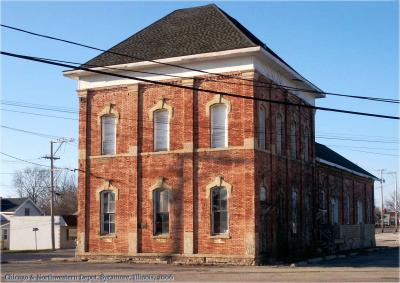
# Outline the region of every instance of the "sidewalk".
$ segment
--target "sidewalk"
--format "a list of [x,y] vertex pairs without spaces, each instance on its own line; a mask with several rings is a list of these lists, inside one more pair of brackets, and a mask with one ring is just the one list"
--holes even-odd
[[394,233],[394,231],[386,231],[383,233],[377,233],[375,234],[376,244],[377,247],[383,246],[392,247],[400,247],[400,232]]

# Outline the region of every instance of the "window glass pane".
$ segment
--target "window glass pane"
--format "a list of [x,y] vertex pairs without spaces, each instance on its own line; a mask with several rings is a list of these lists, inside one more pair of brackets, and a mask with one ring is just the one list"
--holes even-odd
[[112,115],[102,116],[102,154],[115,154],[116,132],[116,117]]
[[211,107],[211,147],[215,148],[222,147],[226,147],[227,145],[227,109],[226,105],[222,104],[216,104]]
[[109,231],[109,233],[115,233],[115,224],[114,223],[110,223],[109,228],[110,226]]
[[228,229],[227,216],[227,212],[225,211],[220,213],[220,233],[226,233]]
[[113,213],[115,212],[115,202],[109,202],[108,212]]
[[220,230],[220,213],[218,212],[214,212],[213,215],[213,233],[221,233]]
[[163,110],[159,110],[154,113],[154,145],[155,151],[168,150],[169,148],[169,112],[165,109]]
[[168,191],[166,190],[164,190],[160,192],[160,212],[168,212],[168,202],[169,204],[168,197]]
[[103,216],[103,221],[104,223],[108,223],[109,221],[109,214],[108,213],[104,213]]
[[109,228],[109,224],[107,223],[103,223],[103,233],[106,234],[110,233]]

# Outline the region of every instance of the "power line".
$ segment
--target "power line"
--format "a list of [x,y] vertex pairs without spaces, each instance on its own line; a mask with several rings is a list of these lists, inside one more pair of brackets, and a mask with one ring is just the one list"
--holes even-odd
[[83,70],[104,75],[136,80],[155,84],[179,88],[185,89],[194,90],[232,97],[240,98],[250,100],[261,101],[290,106],[294,106],[306,108],[311,109],[327,111],[350,114],[373,117],[380,118],[400,120],[400,117],[361,112],[338,109],[324,107],[320,107],[303,104],[299,104],[286,101],[280,101],[269,99],[258,98],[218,91],[212,90],[173,84],[174,83],[156,81],[135,77],[118,74],[114,74],[102,71],[96,70],[91,69],[83,67],[76,67],[71,65],[49,61],[49,59],[41,59],[35,57],[0,51],[0,54],[8,56],[22,59],[26,60],[39,62],[52,65],[70,68]]
[[45,138],[51,138],[49,139],[56,138],[60,138],[60,137],[52,135],[45,134],[36,132],[29,131],[21,129],[10,127],[4,125],[0,125],[3,128],[10,130],[16,131],[33,135]]
[[[33,109],[47,110],[57,112],[64,112],[64,110],[58,110],[62,107],[50,105],[36,104],[25,102],[20,101],[0,100],[1,104],[11,105],[17,107],[24,107],[28,108]],[[343,137],[341,138],[364,137],[371,137],[378,138],[384,140],[390,139],[390,141],[394,141],[394,143],[397,143],[395,137],[382,136],[359,134],[354,134],[331,132],[320,131],[317,133],[321,134],[317,137],[328,137],[332,139],[338,138]],[[0,108],[0,112],[1,111],[24,114],[30,115],[47,117],[52,118],[63,119],[75,121],[79,120],[78,118],[50,115],[45,114],[22,111],[12,110],[8,109]],[[68,113],[75,114],[79,112],[71,108],[63,108],[67,109]],[[169,120],[168,124],[177,125],[183,125],[180,123],[174,123]],[[119,119],[132,120],[136,120],[131,118],[121,117]],[[33,106],[28,106],[31,105],[36,105],[39,107]],[[363,140],[356,140],[359,141],[365,141]],[[234,128],[229,130],[235,130]],[[142,121],[145,122],[150,122],[148,121]],[[207,126],[203,128],[208,128]]]
[[40,166],[44,167],[49,168],[50,166],[45,165],[34,162],[33,162],[23,159],[13,156],[3,152],[0,152],[0,154],[22,162],[28,163],[33,165]]
[[[94,50],[112,54],[120,56],[128,57],[132,58],[136,60],[145,61],[154,63],[188,70],[202,73],[210,75],[216,75],[248,82],[251,82],[253,87],[260,87],[257,85],[253,85],[254,81],[248,79],[242,78],[232,75],[223,74],[219,73],[215,73],[174,64],[162,62],[157,60],[145,59],[139,57],[121,53],[103,49],[88,45],[64,39],[52,36],[37,33],[23,29],[14,27],[8,25],[0,24],[2,27],[17,31],[36,36],[43,38],[49,39],[82,47]],[[345,97],[362,99],[371,100],[382,102],[395,103],[399,103],[400,101],[395,99],[376,97],[370,97],[349,95],[305,89],[282,85],[270,82],[265,82],[256,80],[256,82],[264,85],[269,87],[273,85],[288,90],[308,92],[312,93],[329,95]],[[118,70],[118,68],[113,68],[102,66],[90,65],[96,67],[100,67],[108,69],[114,69]],[[162,75],[173,77],[180,77],[171,75],[164,74]],[[90,66],[89,64],[73,63],[76,64]],[[160,75],[157,73],[143,72],[141,73],[155,74]],[[62,62],[66,63],[67,61],[56,60],[54,61]],[[141,71],[134,71],[139,73]],[[230,83],[228,82],[222,82],[225,83]],[[69,67],[74,69],[74,67]]]
[[[342,138],[337,136],[320,135],[316,134],[315,137],[318,139],[340,140],[351,141],[363,142],[380,143],[391,143],[396,144],[399,142],[392,140],[378,140],[360,139],[356,139],[345,137]],[[25,132],[40,135],[45,135],[49,137],[55,137],[49,135],[30,131],[14,128],[12,129],[14,129],[21,132]],[[36,113],[27,112],[19,111],[15,111],[15,112],[24,114],[35,115],[40,114]],[[45,117],[54,118],[60,118],[62,119],[67,117],[65,117],[55,116],[51,115],[44,115]],[[141,129],[144,129],[153,130],[153,127],[140,126]],[[179,125],[182,125],[182,123],[174,123],[170,122],[165,124]],[[198,125],[197,127],[202,128],[209,129],[209,127],[202,126]],[[238,131],[243,132],[242,130],[232,129],[228,129],[228,131],[233,131],[237,130]],[[126,118],[120,117],[120,119],[134,120],[136,119]],[[358,147],[357,148],[377,149],[379,148]],[[74,118],[69,118],[69,120],[73,120],[77,121],[80,119]],[[286,134],[284,133],[280,135],[292,136],[290,134]],[[260,132],[254,131],[256,134]],[[396,150],[394,149],[387,149],[390,150]],[[4,109],[0,109],[2,111],[4,111]],[[275,133],[276,136],[279,133]],[[10,128],[10,127],[5,126],[5,127]]]

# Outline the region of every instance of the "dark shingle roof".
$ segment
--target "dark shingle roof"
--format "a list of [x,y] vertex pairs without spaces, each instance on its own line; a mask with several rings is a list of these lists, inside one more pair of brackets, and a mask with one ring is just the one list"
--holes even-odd
[[378,179],[378,178],[368,172],[352,162],[347,159],[336,152],[332,150],[323,144],[315,143],[316,151],[316,157],[335,164],[348,169],[362,174],[374,179]]
[[1,211],[4,212],[12,212],[16,210],[21,204],[25,202],[28,198],[1,198]]
[[174,57],[244,48],[250,47],[261,46],[283,63],[291,68],[291,67],[261,41],[237,21],[219,8],[214,4],[209,5],[176,10],[118,44],[107,51],[133,56],[131,57],[105,52],[87,62],[88,65],[105,66]]

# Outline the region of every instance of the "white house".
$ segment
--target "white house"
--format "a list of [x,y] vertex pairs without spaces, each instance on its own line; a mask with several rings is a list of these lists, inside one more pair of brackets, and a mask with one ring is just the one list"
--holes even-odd
[[[42,211],[35,205],[31,199],[27,198],[1,198],[0,226],[1,232],[1,249],[18,250],[40,250],[52,248],[51,237],[51,216],[42,216]],[[54,223],[55,229],[55,248],[75,248],[76,230],[76,215],[66,215],[64,216],[55,216]]]
[[0,249],[9,249],[10,245],[10,218],[14,216],[38,216],[42,215],[42,212],[30,198],[1,198],[0,215]]

